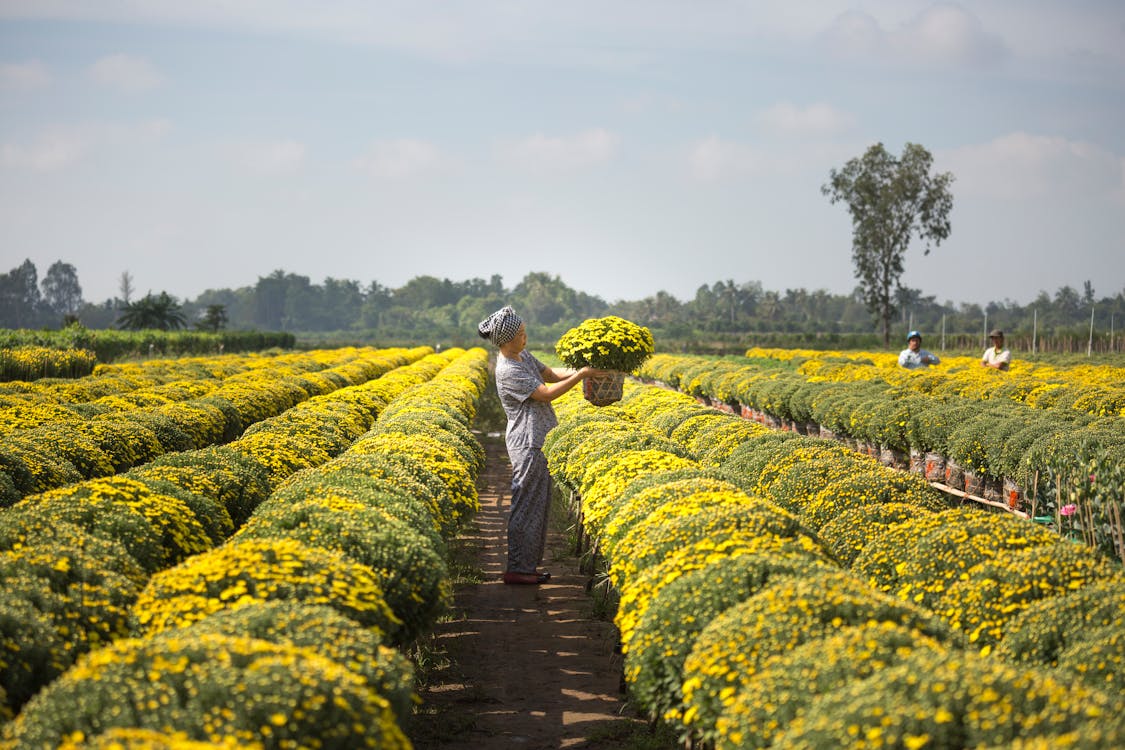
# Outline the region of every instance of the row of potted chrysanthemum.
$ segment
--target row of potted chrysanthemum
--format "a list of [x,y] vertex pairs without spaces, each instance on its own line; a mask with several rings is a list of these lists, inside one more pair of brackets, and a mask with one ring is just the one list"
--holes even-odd
[[[1125,559],[1125,550],[1113,536],[1120,527],[1113,514],[1121,515],[1120,500],[1113,507],[1113,473],[1084,471],[1087,464],[1120,465],[1125,457],[1125,421],[1119,416],[1097,416],[1062,404],[1049,408],[1031,408],[1015,399],[996,396],[983,401],[970,395],[925,393],[877,378],[860,378],[843,382],[824,380],[818,375],[698,357],[655,357],[641,373],[713,403],[732,405],[734,410],[771,427],[836,439],[887,464],[910,469],[934,481],[1036,517],[1052,519],[1056,528],[1067,527],[1089,538],[1091,544]],[[1077,475],[1093,476],[1093,487],[1083,488],[1077,501],[1062,499],[1062,493]],[[1085,512],[1064,520],[1063,507],[1082,506]],[[924,375],[935,382],[945,375]],[[862,363],[849,363],[850,367],[864,369]]]
[[43,378],[70,378],[81,377],[92,373],[97,363],[97,356],[87,349],[61,349],[39,346],[0,347],[0,382],[17,381],[27,382]]
[[[559,408],[563,424],[548,439],[548,455],[557,476],[578,495],[583,524],[609,566],[608,574],[620,595],[615,621],[620,627],[631,699],[682,732],[720,747],[850,746],[857,736],[874,746],[998,746],[1021,736],[1112,746],[1124,730],[1117,719],[1103,724],[1102,717],[1121,714],[1119,694],[1086,684],[1069,670],[1014,664],[983,654],[982,622],[1008,621],[1040,600],[1094,585],[1125,594],[1123,583],[1091,551],[1051,538],[1022,538],[1013,517],[941,509],[941,502],[919,478],[902,475],[843,449],[836,443],[765,431],[745,421],[709,411],[682,395],[655,388],[629,388],[621,405],[597,410],[569,397]],[[912,561],[930,561],[944,573],[987,569],[992,581],[1007,556],[1065,563],[1071,577],[1038,575],[1047,562],[1032,566],[1038,572],[1014,577],[998,591],[966,585],[944,605],[930,606],[911,589],[879,580],[872,572],[881,553],[902,562],[886,569],[908,577]],[[990,530],[965,570],[929,547],[914,552],[912,557],[893,545],[910,545],[912,534],[900,531],[897,522],[947,519],[950,540]],[[1049,533],[1023,523],[1018,528],[1039,534]],[[857,560],[873,558],[859,573]],[[1043,686],[1029,696],[1027,684]]]
[[[133,590],[121,589],[107,618],[137,637],[88,654],[31,702],[5,732],[15,746],[93,735],[110,726],[181,731],[195,738],[284,746],[324,738],[325,746],[361,747],[357,734],[393,744],[401,735],[396,722],[409,707],[411,677],[407,660],[384,645],[404,644],[427,627],[445,602],[444,539],[437,529],[456,529],[456,520],[444,516],[475,505],[475,497],[460,497],[463,486],[430,469],[435,443],[445,455],[476,455],[466,428],[484,380],[483,351],[451,351],[391,372],[377,381],[310,400],[299,409],[263,424],[252,446],[224,445],[221,464],[237,455],[253,460],[260,486],[277,489],[243,515],[240,531],[220,546],[197,544],[161,555],[160,544],[150,544],[151,566],[164,569],[149,578],[139,563],[119,565],[133,576]],[[423,446],[402,445],[393,455],[360,449],[378,433],[380,413],[387,422],[429,422],[416,432],[429,432],[443,424],[442,436]],[[255,694],[231,693],[230,679],[242,680],[263,667],[263,660],[283,659],[309,679],[280,680],[281,671]],[[443,410],[432,418],[391,416],[418,396]],[[115,555],[104,559],[129,561],[130,554],[110,546],[101,527],[77,530]],[[44,641],[20,663],[49,659],[55,673],[69,662],[45,651],[58,638]],[[103,516],[152,507],[153,497],[120,504],[102,503]],[[94,567],[76,551],[57,568]],[[164,695],[153,717],[141,716],[150,695]],[[271,646],[228,642],[235,634],[272,641]],[[36,621],[45,635],[64,618],[47,616]],[[103,711],[112,702],[135,706],[136,714]],[[77,625],[92,611],[81,606],[69,618]],[[466,462],[462,470],[474,479],[480,460]],[[163,534],[166,543],[191,536],[181,532]],[[109,631],[90,641],[105,642],[122,633]],[[78,702],[84,709],[74,712],[74,694],[95,696]],[[261,724],[261,712],[269,705],[279,709]],[[309,662],[313,649],[333,663]],[[201,691],[209,696],[202,705],[191,696]],[[334,727],[333,720],[350,717],[346,727]],[[268,456],[271,443],[278,447],[279,459]],[[423,390],[437,374],[436,390]],[[193,661],[219,661],[215,669]],[[191,461],[171,467],[184,473]],[[15,669],[8,678],[29,677]]]
[[[426,354],[427,348],[350,350],[346,353],[312,352],[299,358],[289,355],[272,363],[268,358],[241,357],[242,362],[257,362],[221,380],[203,379],[167,383],[155,388],[113,393],[81,404],[10,398],[0,410],[22,427],[8,431],[0,439],[0,506],[9,505],[24,496],[92,478],[111,476],[164,455],[229,442],[251,425],[278,414],[311,397],[370,380]],[[199,369],[184,367],[182,373]]]

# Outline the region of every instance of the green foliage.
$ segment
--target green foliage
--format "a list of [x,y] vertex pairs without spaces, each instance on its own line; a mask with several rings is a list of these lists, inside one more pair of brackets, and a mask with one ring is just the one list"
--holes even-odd
[[370,689],[361,675],[309,649],[240,637],[174,631],[159,637],[121,640],[84,658],[75,668],[43,690],[5,730],[5,737],[20,747],[54,747],[71,736],[93,736],[111,726],[184,732],[192,740],[232,739],[242,744],[265,743],[272,747],[318,746],[324,748],[408,748],[388,701]]
[[408,645],[433,624],[449,602],[448,571],[444,560],[422,532],[384,511],[340,498],[343,502],[318,494],[310,494],[306,500],[297,503],[266,501],[238,533],[238,540],[296,539],[307,545],[339,552],[374,571],[387,604],[403,625],[395,633],[395,644]]
[[912,629],[887,621],[855,624],[802,644],[768,659],[751,682],[738,693],[733,703],[718,719],[716,748],[733,749],[766,748],[798,718],[806,716],[818,700],[905,662],[908,657],[917,653],[936,659],[948,651],[943,644]]
[[[817,538],[834,559],[846,568],[850,568],[861,553],[890,526],[921,516],[929,515],[932,511],[909,503],[889,501],[845,507],[833,513],[831,519],[819,527]],[[806,524],[810,523],[802,517]]]
[[1016,551],[1029,549],[1037,551],[1054,545],[1059,539],[1056,534],[1016,517],[969,508],[960,508],[918,517],[888,527],[883,534],[869,544],[854,562],[853,571],[878,589],[933,609],[949,589],[970,577],[970,570],[980,563],[996,558],[1009,559]]
[[[858,466],[840,476],[832,472],[833,480],[810,497],[798,513],[802,524],[811,529],[820,530],[823,538],[828,539],[826,527],[842,514],[850,510],[887,504],[905,504],[914,509],[911,515],[916,516],[947,509],[946,499],[921,476],[872,464]],[[859,533],[872,533],[871,529]]]
[[918,747],[947,749],[971,747],[1009,747],[1016,739],[1051,738],[1094,725],[1105,734],[1103,741],[1079,746],[1111,749],[1125,740],[1121,719],[1108,695],[1060,681],[1044,671],[1027,667],[1017,668],[960,651],[916,650],[901,663],[812,700],[804,714],[772,738],[776,747],[852,747],[857,736],[881,747]]
[[[138,478],[153,475],[166,477],[191,490],[194,483],[186,476],[190,473],[206,477],[217,490],[216,499],[224,505],[236,528],[242,525],[257,506],[269,495],[270,487],[268,473],[260,463],[247,455],[228,446],[214,446],[203,449],[179,453],[165,454],[146,466],[135,470]],[[181,470],[186,473],[169,475],[161,471],[162,467]],[[183,477],[179,481],[172,476]]]
[[1120,632],[1125,632],[1125,577],[1116,576],[1109,579],[1091,582],[1077,589],[1030,603],[1009,620],[1004,635],[996,651],[1000,657],[1013,661],[1052,666],[1056,664],[1061,653],[1072,646],[1088,639],[1092,631],[1098,631],[1104,627],[1116,628]]
[[408,718],[413,707],[413,669],[408,659],[400,652],[386,646],[374,631],[364,628],[327,606],[312,606],[297,602],[277,601],[251,604],[214,613],[191,626],[191,632],[260,639],[278,645],[309,649],[362,676],[367,685],[388,701],[400,723]]
[[840,627],[876,622],[888,622],[917,630],[941,643],[951,643],[955,639],[947,625],[920,608],[872,589],[858,579],[840,571],[825,571],[806,576],[774,578],[755,595],[723,612],[701,632],[684,665],[685,680],[682,687],[686,707],[681,721],[686,730],[706,740],[715,738],[718,718],[733,705],[737,693],[752,682],[768,659],[800,645],[835,633]]
[[969,569],[966,578],[953,584],[934,605],[935,611],[967,635],[967,642],[984,646],[993,646],[1003,638],[1009,621],[1028,605],[1041,599],[1056,597],[1094,582],[1108,579],[1120,572],[1117,567],[1088,548],[1064,540],[1050,545],[1015,550],[1007,554],[987,559]]
[[376,575],[371,569],[336,552],[306,545],[294,539],[248,540],[237,539],[156,574],[141,593],[134,608],[136,633],[150,635],[188,625],[229,606],[257,601],[289,600],[328,605],[360,624],[386,635],[394,634],[402,624],[387,605]]
[[629,697],[652,717],[661,717],[670,711],[679,709],[682,699],[683,665],[699,634],[717,615],[756,594],[775,576],[808,574],[819,568],[827,568],[827,562],[792,549],[770,547],[761,552],[735,555],[719,559],[699,569],[686,572],[658,591],[652,598],[636,626],[625,657],[625,675],[629,683]]

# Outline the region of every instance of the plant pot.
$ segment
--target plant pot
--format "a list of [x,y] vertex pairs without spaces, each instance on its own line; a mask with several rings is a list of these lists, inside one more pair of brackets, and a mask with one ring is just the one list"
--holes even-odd
[[819,436],[823,439],[836,439],[837,437],[835,433],[830,429],[821,424],[819,431]]
[[964,472],[964,488],[966,493],[979,497],[983,497],[984,479],[983,475],[974,471],[968,470]]
[[945,462],[944,475],[945,484],[954,489],[963,490],[965,485],[965,472],[955,461],[947,459]]
[[583,394],[587,401],[596,406],[605,406],[619,401],[622,397],[623,390],[624,372],[613,372],[608,375],[591,377],[583,380]]
[[932,481],[944,481],[945,477],[945,459],[943,455],[935,452],[926,452],[924,455],[924,475],[927,480]]
[[999,480],[991,478],[984,478],[983,497],[991,502],[1000,503],[1004,502],[1005,498],[1003,488],[1003,483]]
[[917,474],[923,474],[925,470],[925,454],[918,450],[912,448],[909,452],[909,472]]
[[1023,499],[1023,488],[1010,478],[1003,479],[1003,497],[1009,508],[1014,510],[1018,508]]

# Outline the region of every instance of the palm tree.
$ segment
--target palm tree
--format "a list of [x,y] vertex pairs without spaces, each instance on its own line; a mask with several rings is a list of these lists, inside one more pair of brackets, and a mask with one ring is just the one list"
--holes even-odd
[[144,298],[124,306],[117,322],[120,328],[131,330],[158,329],[163,330],[176,330],[186,326],[186,320],[176,299],[163,291],[157,296],[148,293]]

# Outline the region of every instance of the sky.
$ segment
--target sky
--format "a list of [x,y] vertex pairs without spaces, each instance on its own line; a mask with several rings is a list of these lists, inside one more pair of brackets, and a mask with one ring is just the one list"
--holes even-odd
[[193,298],[207,289],[247,287],[278,268],[320,282],[329,277],[396,287],[421,274],[460,281],[499,274],[510,289],[529,272],[546,272],[606,301],[637,300],[662,290],[687,301],[703,283],[759,281],[766,290],[821,289],[841,295],[854,289],[850,214],[820,192],[830,173],[878,142],[897,156],[908,142],[925,146],[934,156],[934,171],[954,174],[950,237],[927,255],[916,241],[907,253],[902,283],[944,303],[1029,302],[1040,293],[1091,282],[1098,298],[1125,291],[1125,3],[1118,1],[979,0],[963,4],[906,0],[777,2],[741,0],[393,0],[0,0],[0,273],[30,257],[42,275],[59,259],[75,266],[87,301],[116,297],[125,271],[137,290]]

